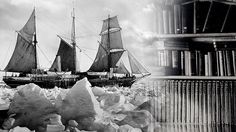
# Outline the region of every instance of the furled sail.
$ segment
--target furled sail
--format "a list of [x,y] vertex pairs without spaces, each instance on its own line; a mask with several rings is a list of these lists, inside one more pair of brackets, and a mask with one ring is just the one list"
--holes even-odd
[[33,44],[33,38],[36,31],[35,11],[35,10],[34,9],[29,19],[22,29],[18,32],[17,40],[15,48],[12,56],[8,64],[5,69],[5,71],[14,72],[19,72],[30,73],[32,69],[35,69],[37,64],[36,63],[36,54],[35,47]]
[[[75,68],[73,61],[73,47],[64,40],[61,37],[60,45],[57,53],[57,57],[56,57],[50,69],[48,70],[53,71],[60,71],[58,70],[65,71],[73,71]],[[61,68],[62,69],[58,69],[58,58],[57,58],[59,55],[60,57],[60,63],[62,64],[59,64]]]
[[149,72],[135,59],[134,56],[130,55],[132,54],[128,52],[128,56],[129,60],[132,73],[133,74],[149,74]]
[[[103,25],[101,33],[101,43],[100,43],[96,57],[92,65],[89,70],[89,71],[100,72],[105,72],[109,71],[109,68],[116,68],[116,65],[119,60],[121,57],[124,51],[122,41],[121,35],[120,31],[121,29],[118,22],[116,15],[115,17],[109,18],[103,21]],[[108,66],[109,61],[108,57],[110,53],[110,61],[111,67]],[[109,31],[108,33],[108,29],[109,27]]]

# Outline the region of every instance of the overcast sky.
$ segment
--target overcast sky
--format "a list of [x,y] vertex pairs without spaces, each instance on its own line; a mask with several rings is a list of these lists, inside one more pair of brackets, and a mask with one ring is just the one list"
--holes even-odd
[[[97,41],[101,41],[99,35],[102,25],[102,20],[107,18],[109,13],[111,16],[118,15],[119,22],[122,29],[123,46],[130,51],[148,70],[152,72],[155,66],[155,46],[153,46],[150,36],[155,33],[155,18],[153,0],[75,0],[76,26],[77,45],[82,48],[84,53],[81,53],[80,66],[83,71],[88,69],[92,62],[93,62],[87,55],[94,59],[98,46]],[[66,38],[70,37],[72,19],[71,15],[73,4],[72,0],[0,0],[0,60],[1,62],[0,69],[4,69],[10,58],[15,47],[17,34],[15,31],[21,29],[28,19],[35,5],[36,8],[36,19],[38,42],[39,47],[38,50],[39,65],[43,68],[49,68],[57,52],[59,45],[59,39],[56,35],[60,35]]]

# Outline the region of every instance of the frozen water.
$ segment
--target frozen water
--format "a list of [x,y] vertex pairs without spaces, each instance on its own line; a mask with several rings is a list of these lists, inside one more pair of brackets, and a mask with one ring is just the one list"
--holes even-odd
[[[93,120],[97,123],[101,123],[105,125],[109,125],[111,123],[117,123],[127,117],[127,112],[132,111],[140,104],[149,99],[150,94],[149,94],[145,83],[141,82],[142,83],[134,84],[131,88],[125,87],[95,87],[91,88],[87,83],[83,83],[77,84],[75,88],[69,89],[63,89],[56,87],[53,89],[49,89],[37,88],[33,90],[37,95],[45,97],[43,98],[52,104],[51,105],[56,107],[61,114],[62,118],[66,116],[67,120],[73,120],[72,117],[75,117],[77,114],[83,112],[80,115],[86,114],[86,110],[88,112],[96,107],[100,107],[104,110],[98,113],[100,116],[96,117],[96,120]],[[15,93],[22,90],[22,86],[15,89],[3,88],[0,89],[0,104],[9,104],[11,103]],[[92,102],[96,105],[90,105],[93,106],[90,110],[84,107],[83,108],[84,104],[91,104],[88,102]],[[28,96],[35,97],[30,90],[22,91]],[[131,102],[136,98],[136,102],[139,97],[145,97],[140,99],[141,103],[135,103]],[[94,122],[89,118],[85,119],[81,121],[86,123],[86,122],[90,121]],[[67,110],[62,110],[66,108],[63,106],[69,106]],[[81,120],[74,119],[80,124]],[[67,122],[63,122],[64,126]],[[108,96],[110,95],[117,95],[115,96]],[[73,111],[67,111],[71,109]],[[35,117],[34,120],[38,120]]]

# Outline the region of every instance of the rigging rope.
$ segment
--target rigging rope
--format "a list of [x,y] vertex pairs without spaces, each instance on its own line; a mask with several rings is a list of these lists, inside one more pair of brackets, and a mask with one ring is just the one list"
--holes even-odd
[[[56,22],[52,20],[51,17],[50,17],[45,14],[41,15],[38,15],[37,18],[38,20],[45,21],[45,17],[46,19],[47,20],[51,23],[47,24],[45,22],[41,22],[40,25],[42,24],[49,28],[53,29],[55,32],[67,32],[64,30],[60,30],[64,28],[58,28],[61,26],[56,26],[54,23]],[[38,14],[41,14],[40,10],[39,12],[38,10]],[[42,16],[44,17],[39,17]]]
[[49,63],[50,65],[51,63],[51,62],[46,55],[38,45],[37,46],[42,53]]
[[[81,49],[77,44],[76,46],[80,51],[81,52],[86,55],[89,59],[93,61],[93,60],[89,55],[84,52],[85,51],[87,50]],[[59,36],[64,38],[67,39],[69,39],[63,36]]]
[[95,49],[84,47],[80,46],[81,48],[85,48],[82,50],[84,50],[87,51],[85,50],[97,51],[97,49]]
[[[93,30],[97,28],[94,28],[94,24],[93,26],[91,23],[89,27],[86,21],[86,24],[82,23],[83,22],[79,20],[81,19],[75,18],[75,19],[79,21],[77,21],[81,27],[85,28],[85,30],[90,32],[91,33],[96,34],[98,33],[94,31],[96,30]],[[92,25],[93,27],[93,28],[91,27]],[[81,31],[80,29],[79,31]]]
[[[135,62],[136,60],[136,64],[138,62],[136,58],[127,50],[128,56],[129,54],[132,58],[132,60],[133,58]],[[137,65],[137,64],[134,65],[142,75],[143,77],[144,73],[142,73],[138,66]],[[148,72],[141,64],[139,66],[144,69],[144,70]],[[132,68],[131,67],[131,69],[132,69]]]
[[[85,24],[82,22],[76,17],[75,16],[76,21],[77,19],[80,26],[81,25],[85,30],[90,32],[90,34],[78,36],[75,37],[78,38],[84,38],[88,36],[97,36],[97,33],[92,29],[96,26],[92,25],[88,26],[88,24]],[[48,24],[44,23],[41,23],[48,27],[52,28],[55,31],[63,31],[59,29],[62,29],[60,28],[56,28],[58,27],[53,24],[46,25]],[[78,46],[77,45],[75,46],[81,50],[79,51],[82,51],[89,59],[93,61],[93,60],[89,55],[84,52],[85,51],[87,50],[82,49]],[[38,45],[37,45],[42,53],[49,63],[51,63],[51,62],[46,55]],[[51,18],[44,14],[44,15],[41,16],[45,16],[43,17],[47,18],[47,20],[53,23],[54,23]],[[64,38],[68,40],[72,40],[68,37],[62,36]],[[84,48],[90,50],[94,50],[95,52],[95,49]],[[39,16],[38,19],[40,19]],[[38,12],[40,13],[39,10]],[[42,17],[41,19],[43,19]],[[79,31],[81,31],[80,29]]]
[[[98,35],[93,34],[89,34],[87,35],[76,36],[75,38],[81,38],[92,37],[93,36],[94,37]],[[63,34],[59,36],[64,37],[62,38],[66,39],[71,41],[71,38],[67,37],[67,35]]]
[[1,65],[2,68],[4,66],[2,65],[6,62],[7,54],[8,53],[9,53],[11,45],[12,44],[9,44],[8,49],[6,51],[3,62]]
[[99,36],[96,34],[86,34],[88,35],[84,35],[76,36],[76,38],[81,38],[92,37]]
[[[97,49],[88,48],[80,46],[76,46],[81,50],[87,51],[85,49],[89,50],[94,50],[95,51]],[[61,35],[59,36],[67,40],[72,40],[69,38]],[[84,49],[80,49],[83,48],[84,48]]]
[[84,53],[92,62],[93,60],[89,55],[82,51],[82,49],[76,45],[76,47],[80,49],[80,52]]

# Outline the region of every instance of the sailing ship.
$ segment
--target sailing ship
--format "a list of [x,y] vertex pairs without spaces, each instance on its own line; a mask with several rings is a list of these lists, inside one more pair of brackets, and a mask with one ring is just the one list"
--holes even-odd
[[[68,88],[73,86],[77,80],[81,79],[79,75],[75,75],[75,68],[74,63],[76,58],[74,58],[74,54],[76,54],[75,45],[75,41],[72,42],[72,46],[62,39],[61,40],[60,46],[55,60],[49,71],[46,71],[38,67],[37,54],[37,45],[38,47],[37,40],[36,23],[35,8],[27,22],[21,30],[16,32],[18,33],[16,45],[12,56],[4,71],[7,72],[15,72],[20,73],[19,76],[3,76],[3,81],[12,88],[29,83],[34,83],[44,88],[53,88],[56,86],[64,88]],[[49,72],[56,68],[62,71]],[[73,23],[75,21],[73,16]],[[71,72],[73,74],[70,74],[70,70]],[[76,39],[71,39],[74,40]]]
[[[119,25],[117,17],[109,17],[105,21],[104,19],[101,34],[101,39],[96,57],[90,69],[86,72],[79,72],[78,69],[76,50],[75,27],[75,14],[73,8],[73,15],[71,40],[71,44],[64,40],[62,37],[58,36],[60,39],[60,45],[57,54],[49,71],[46,71],[38,68],[37,53],[37,45],[36,25],[35,8],[27,22],[21,30],[16,32],[18,33],[15,49],[11,58],[8,64],[5,69],[6,72],[16,72],[20,73],[19,76],[4,76],[3,79],[4,82],[11,87],[15,87],[29,83],[34,83],[44,88],[53,88],[56,86],[63,88],[69,88],[73,86],[77,81],[85,77],[87,77],[90,82],[93,86],[104,86],[109,85],[130,86],[136,81],[150,74],[128,51],[123,48],[121,36],[121,29]],[[127,69],[122,60],[124,52],[128,53],[129,62],[131,71]],[[141,74],[141,76],[136,76]]]
[[[150,74],[134,57],[131,53],[124,49],[122,41],[121,32],[121,28],[119,24],[117,16],[112,17],[108,16],[108,18],[104,20],[103,19],[103,24],[102,29],[100,33],[101,38],[101,42],[97,42],[99,43],[98,51],[97,54],[93,63],[87,72],[89,80],[92,85],[100,86],[109,85],[130,86],[136,81],[146,76],[150,75]],[[126,63],[128,65],[125,65],[124,61],[125,53],[128,54],[128,64]]]

